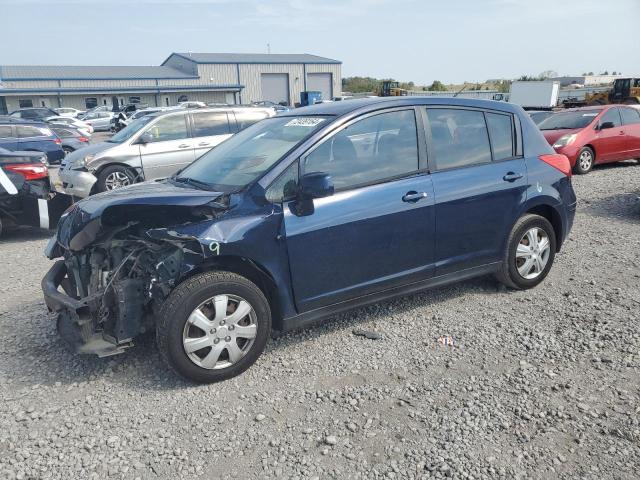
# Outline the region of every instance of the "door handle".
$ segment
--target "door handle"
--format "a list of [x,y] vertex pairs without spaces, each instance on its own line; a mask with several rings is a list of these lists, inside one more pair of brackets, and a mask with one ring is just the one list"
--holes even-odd
[[523,177],[523,174],[519,173],[511,172],[509,172],[503,176],[503,180],[509,182],[513,182]]
[[405,202],[410,203],[414,203],[424,198],[428,198],[428,194],[425,192],[408,191],[402,198],[402,201]]
[[181,144],[177,147],[180,148],[181,148],[181,149],[190,147],[190,145],[188,144]]
[[202,146],[206,146],[210,145],[210,143],[206,142],[201,142],[197,145]]

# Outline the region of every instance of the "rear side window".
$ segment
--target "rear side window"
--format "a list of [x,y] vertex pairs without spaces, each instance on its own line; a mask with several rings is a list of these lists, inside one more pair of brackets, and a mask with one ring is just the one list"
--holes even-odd
[[33,107],[33,103],[31,99],[19,99],[19,107],[22,108],[29,108]]
[[441,170],[491,162],[491,152],[489,144],[489,138],[483,112],[479,111],[456,109],[428,109],[427,114],[431,131],[431,143],[437,169]]
[[22,125],[16,125],[16,133],[18,138],[25,138],[47,136],[51,136],[52,132],[47,128]]
[[621,120],[618,108],[611,108],[605,112],[602,116],[599,121],[600,125],[604,124],[606,122],[612,122],[615,128],[621,126]]
[[11,126],[5,125],[0,125],[0,138],[9,138],[13,137],[12,133],[12,129]]
[[413,109],[379,114],[355,122],[323,142],[304,159],[302,168],[304,173],[323,172],[330,174],[337,190],[341,190],[405,175],[418,170],[418,155],[416,121]]
[[626,107],[620,109],[621,114],[623,123],[626,125],[632,124],[636,124],[640,123],[640,109]]
[[491,113],[486,113],[486,119],[490,137],[493,153],[493,158],[495,161],[502,160],[514,157],[513,125],[511,115]]
[[230,133],[228,118],[226,113],[222,112],[199,112],[192,114],[194,129],[194,136],[196,137],[222,135]]

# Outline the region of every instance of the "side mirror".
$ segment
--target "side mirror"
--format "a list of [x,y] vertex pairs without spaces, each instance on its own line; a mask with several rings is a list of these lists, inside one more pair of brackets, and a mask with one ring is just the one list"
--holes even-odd
[[321,198],[333,195],[334,191],[334,186],[330,176],[323,172],[313,172],[303,175],[300,179],[299,193],[302,198],[307,199]]
[[136,142],[138,144],[144,145],[153,141],[153,139],[152,135],[147,132],[142,133]]
[[602,130],[607,129],[614,128],[615,126],[613,122],[607,121],[609,122],[604,122],[600,124],[598,130]]
[[307,216],[313,214],[315,210],[313,199],[331,196],[334,192],[334,186],[330,176],[323,172],[313,172],[303,175],[300,179],[298,190],[297,200],[291,204],[291,212],[298,216]]

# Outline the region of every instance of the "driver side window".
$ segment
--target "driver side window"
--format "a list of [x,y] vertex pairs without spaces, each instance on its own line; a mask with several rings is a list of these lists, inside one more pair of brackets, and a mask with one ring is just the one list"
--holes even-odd
[[302,160],[302,173],[321,172],[329,174],[337,190],[342,190],[408,174],[418,170],[418,154],[416,120],[414,109],[383,113],[368,117],[350,125],[323,142]]
[[148,140],[149,143],[184,139],[188,137],[185,119],[185,115],[173,115],[163,118],[162,118],[145,132],[145,136]]

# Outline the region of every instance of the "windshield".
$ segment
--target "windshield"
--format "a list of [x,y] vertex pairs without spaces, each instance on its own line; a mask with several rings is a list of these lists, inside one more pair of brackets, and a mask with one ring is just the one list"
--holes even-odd
[[188,183],[227,193],[240,190],[257,179],[289,151],[326,123],[328,117],[307,117],[276,117],[263,120],[240,132],[211,150],[185,169],[177,176],[173,178],[174,181]]
[[155,117],[148,116],[144,116],[138,119],[137,119],[114,135],[106,142],[113,143],[122,143],[128,140],[135,134],[143,127],[154,119]]
[[592,109],[588,110],[567,112],[559,112],[542,121],[538,126],[540,130],[576,129],[584,128],[591,123],[598,114],[602,112],[602,109]]

